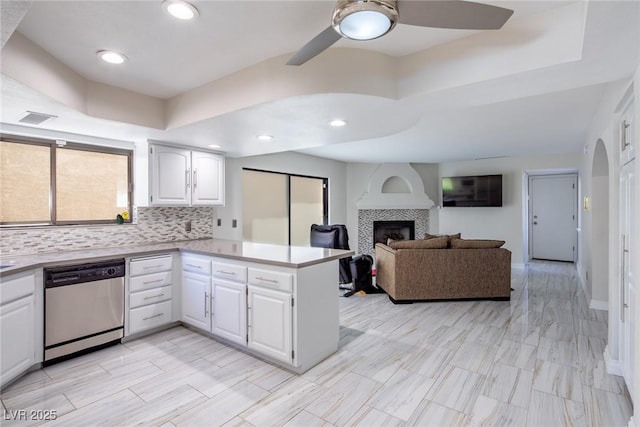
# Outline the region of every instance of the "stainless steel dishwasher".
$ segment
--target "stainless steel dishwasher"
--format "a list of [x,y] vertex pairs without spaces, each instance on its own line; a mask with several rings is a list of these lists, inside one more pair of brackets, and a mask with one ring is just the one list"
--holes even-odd
[[45,314],[44,319],[44,365],[48,364],[97,348],[119,342],[123,336],[124,328],[124,287],[125,265],[124,259],[116,259],[94,263],[48,268],[44,269]]

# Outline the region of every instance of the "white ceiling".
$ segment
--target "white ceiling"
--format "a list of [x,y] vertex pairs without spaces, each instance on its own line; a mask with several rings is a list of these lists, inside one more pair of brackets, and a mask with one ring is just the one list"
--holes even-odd
[[[219,143],[231,157],[291,150],[347,161],[384,162],[431,162],[576,151],[584,145],[587,130],[608,83],[631,76],[638,63],[638,32],[640,17],[637,1],[596,1],[586,2],[524,1],[486,2],[516,11],[504,29],[491,34],[477,31],[432,29],[399,25],[384,38],[367,42],[340,40],[330,50],[364,49],[391,56],[398,64],[398,97],[392,98],[359,93],[316,92],[248,104],[234,111],[214,115],[165,130],[154,129],[91,117],[42,94],[12,77],[2,76],[2,122],[13,124],[26,109],[55,114],[60,117],[43,125],[53,130],[134,141],[148,138],[197,146]],[[284,54],[282,61],[329,25],[333,1],[193,1],[201,13],[196,22],[179,22],[166,14],[158,1],[34,1],[16,30],[85,79],[168,100],[252,67]],[[119,68],[100,63],[94,52],[108,48],[124,52],[130,60]],[[539,56],[520,54],[544,41],[559,48]],[[345,118],[349,125],[340,129],[327,128],[326,122],[335,116]],[[273,143],[256,142],[255,135],[264,132],[275,135]],[[368,78],[366,64],[343,71]],[[573,39],[580,41],[579,49],[559,49]],[[311,61],[317,64],[332,58],[327,52]],[[304,64],[299,72],[308,72],[315,64]]]

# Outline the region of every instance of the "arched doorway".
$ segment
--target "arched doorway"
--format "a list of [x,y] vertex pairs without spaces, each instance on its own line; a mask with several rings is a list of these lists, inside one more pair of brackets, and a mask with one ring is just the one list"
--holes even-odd
[[609,198],[609,166],[607,152],[603,141],[600,139],[596,142],[593,160],[591,182],[591,253],[591,279],[587,282],[591,289],[591,308],[608,310],[609,258],[609,209],[610,205]]

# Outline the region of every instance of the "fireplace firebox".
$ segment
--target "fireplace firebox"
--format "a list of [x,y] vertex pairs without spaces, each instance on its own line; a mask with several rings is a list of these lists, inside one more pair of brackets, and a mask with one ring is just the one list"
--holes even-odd
[[373,247],[377,243],[386,243],[388,239],[399,240],[413,240],[415,237],[415,221],[399,220],[393,220],[389,221],[373,221]]

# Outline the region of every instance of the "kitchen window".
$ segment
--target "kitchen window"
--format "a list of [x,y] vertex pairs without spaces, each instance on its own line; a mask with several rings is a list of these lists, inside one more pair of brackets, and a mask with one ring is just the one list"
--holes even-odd
[[128,150],[71,143],[59,147],[55,141],[18,138],[4,135],[0,141],[0,223],[4,226],[35,225],[60,225],[116,223],[119,214],[122,218],[130,218],[132,201],[132,151]]

